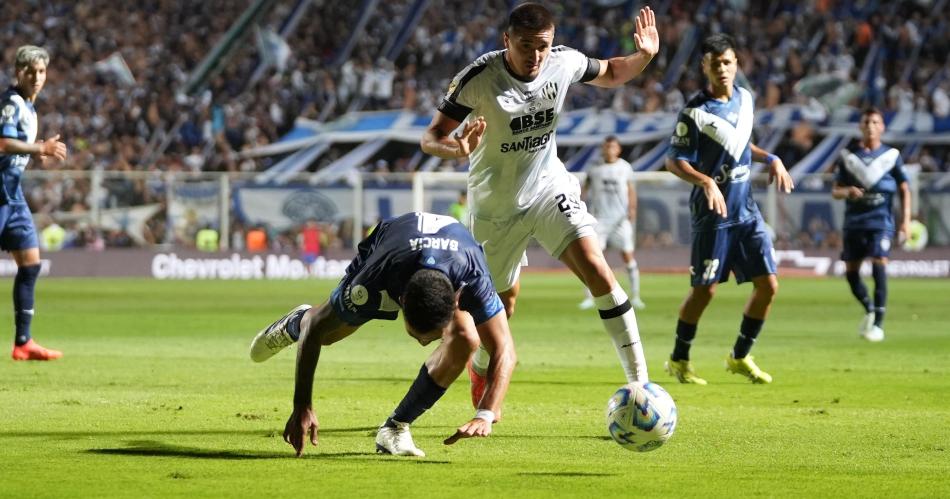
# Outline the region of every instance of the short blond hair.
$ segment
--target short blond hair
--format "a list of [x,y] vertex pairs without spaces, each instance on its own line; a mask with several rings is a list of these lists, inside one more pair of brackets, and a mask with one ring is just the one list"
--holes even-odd
[[24,45],[17,48],[15,59],[15,68],[20,69],[29,66],[41,60],[47,66],[49,62],[49,54],[44,48],[32,45]]

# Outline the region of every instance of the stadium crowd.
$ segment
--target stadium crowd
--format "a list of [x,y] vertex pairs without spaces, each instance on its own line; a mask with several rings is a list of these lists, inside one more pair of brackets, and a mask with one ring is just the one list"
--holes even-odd
[[[507,0],[416,2],[405,0],[361,3],[373,9],[367,13],[347,2],[313,0],[286,37],[286,53],[260,72],[263,63],[273,58],[254,41],[264,32],[276,33],[287,27],[297,2],[277,0],[258,28],[252,28],[204,87],[192,95],[181,93],[192,74],[252,1],[208,0],[182,9],[177,1],[157,0],[123,3],[89,0],[12,2],[0,10],[5,62],[9,65],[16,47],[25,42],[45,46],[52,54],[49,83],[37,103],[42,135],[55,131],[63,136],[72,152],[66,165],[30,165],[34,168],[152,172],[157,180],[164,172],[259,171],[271,165],[271,159],[247,159],[237,153],[276,141],[300,117],[326,122],[354,110],[405,109],[428,113],[437,106],[452,74],[480,54],[500,47],[502,24],[512,3]],[[950,13],[928,0],[856,3],[831,0],[751,2],[747,0],[688,0],[655,3],[662,50],[642,77],[616,91],[575,84],[567,108],[601,107],[628,112],[676,111],[702,84],[695,44],[706,32],[725,31],[737,36],[742,73],[756,93],[759,108],[813,100],[795,87],[820,74],[860,85],[868,101],[886,110],[921,109],[939,118],[950,115]],[[560,19],[556,41],[600,58],[633,52],[632,23],[638,1],[562,2],[554,6]],[[163,203],[162,181],[128,181],[129,194],[110,188],[96,200],[87,181],[78,179],[68,182],[39,181],[30,187],[31,206],[40,214],[89,211],[93,203],[107,209],[145,200]],[[916,147],[905,161],[920,163],[925,171],[949,171],[949,147]],[[788,150],[807,148],[812,133],[806,125],[790,132],[782,145]],[[399,157],[369,163],[366,168],[380,173],[407,168],[408,160]],[[4,71],[0,83],[6,85],[13,71]],[[323,164],[341,154],[331,149]],[[155,231],[165,231],[157,220]]]

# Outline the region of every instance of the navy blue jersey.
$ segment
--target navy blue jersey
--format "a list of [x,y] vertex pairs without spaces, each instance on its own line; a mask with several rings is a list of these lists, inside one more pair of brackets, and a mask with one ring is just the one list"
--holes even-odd
[[854,186],[864,189],[864,194],[861,198],[846,200],[844,229],[884,230],[894,232],[894,223],[892,209],[892,201],[899,184],[907,181],[902,159],[898,150],[883,144],[874,150],[866,150],[860,143],[856,143],[841,152],[837,167],[835,180],[839,185]]
[[[24,99],[19,94],[12,86],[0,96],[0,137],[14,139],[33,144],[37,134],[37,116],[32,104]],[[20,183],[21,176],[30,159],[28,154],[0,154],[0,204],[26,204]]]
[[382,222],[359,246],[357,255],[350,264],[331,301],[347,322],[353,324],[375,319],[395,320],[398,314],[399,301],[411,276],[419,269],[427,268],[439,270],[447,275],[455,290],[461,290],[459,308],[471,314],[476,324],[483,323],[504,309],[492,282],[485,260],[483,249],[464,226],[451,217],[424,213],[410,213]]
[[674,160],[688,161],[694,169],[714,179],[717,183],[725,199],[728,215],[725,219],[709,209],[706,197],[701,187],[694,186],[690,199],[693,232],[710,231],[754,220],[760,218],[759,209],[752,198],[750,182],[751,152],[751,135],[753,123],[753,96],[746,90],[735,85],[732,97],[726,102],[712,98],[705,90],[690,100],[680,114],[672,137],[668,157]]

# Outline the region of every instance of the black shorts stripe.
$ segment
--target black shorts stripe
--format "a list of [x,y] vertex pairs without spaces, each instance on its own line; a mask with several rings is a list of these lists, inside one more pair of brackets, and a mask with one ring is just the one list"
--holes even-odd
[[598,311],[601,319],[605,320],[620,317],[632,308],[629,299],[623,303],[611,309]]

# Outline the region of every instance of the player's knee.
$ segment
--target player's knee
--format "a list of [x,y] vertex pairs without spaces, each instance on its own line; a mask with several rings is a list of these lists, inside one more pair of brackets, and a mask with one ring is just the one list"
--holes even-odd
[[711,301],[715,294],[715,288],[708,286],[694,286],[691,292],[690,297],[693,301],[704,304],[707,304]]
[[779,289],[779,285],[777,279],[770,279],[755,284],[756,290],[761,297],[766,298],[771,301],[777,294]]
[[509,319],[513,316],[517,299],[516,294],[510,291],[500,293],[500,297],[506,313],[507,318]]
[[511,300],[506,300],[504,303],[505,310],[507,319],[511,319],[513,317],[515,310],[515,299],[512,298]]

